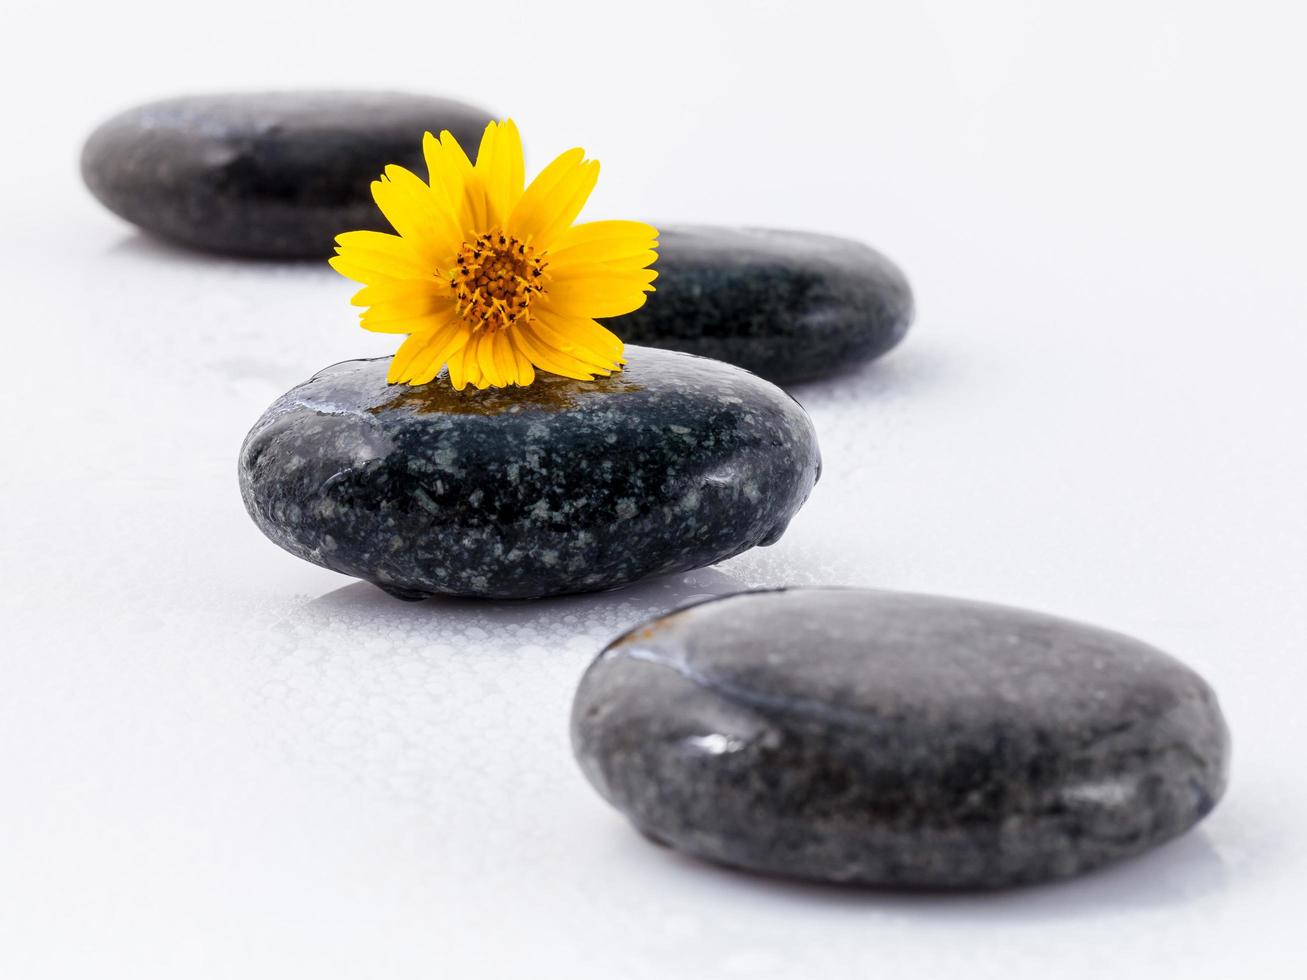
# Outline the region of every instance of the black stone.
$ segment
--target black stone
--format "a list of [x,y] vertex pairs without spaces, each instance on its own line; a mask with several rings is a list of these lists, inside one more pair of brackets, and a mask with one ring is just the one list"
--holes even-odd
[[826,376],[865,363],[889,351],[905,336],[915,312],[911,290],[902,272],[888,259],[864,244],[832,236],[793,231],[692,227],[661,227],[656,289],[642,308],[608,324],[627,342],[684,351],[734,363],[778,383],[793,383]]
[[1175,659],[1126,636],[1044,615],[960,600],[874,591],[825,589],[748,593],[700,604],[637,627],[608,647],[584,674],[571,718],[574,749],[588,780],[645,834],[689,853],[726,865],[810,879],[906,887],[997,887],[1068,876],[1147,849],[1190,828],[1217,803],[1226,785],[1230,739],[1213,693],[1201,678]]
[[400,599],[436,594],[515,599],[607,589],[651,575],[699,568],[778,539],[818,479],[820,460],[813,425],[795,400],[765,381],[729,365],[683,354],[627,346],[626,369],[610,378],[581,382],[543,374],[528,388],[455,391],[444,378],[421,387],[387,386],[388,358],[346,362],[324,370],[277,401],[253,427],[240,453],[239,477],[246,508],[263,532],[292,555],[375,583]]
[[470,155],[474,155],[490,113],[446,98],[379,92],[278,92],[182,97],[139,106],[110,119],[93,132],[82,151],[82,174],[91,192],[111,211],[151,233],[187,246],[237,255],[286,258],[330,256],[336,234],[357,229],[390,230],[371,198],[370,185],[389,163],[399,164],[425,176],[421,147],[423,132],[450,129]]

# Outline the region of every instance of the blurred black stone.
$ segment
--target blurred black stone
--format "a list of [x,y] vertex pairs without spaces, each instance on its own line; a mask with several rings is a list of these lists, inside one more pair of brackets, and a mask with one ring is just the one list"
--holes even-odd
[[641,309],[608,322],[608,326],[629,343],[686,351],[736,364],[775,382],[787,384],[824,377],[855,367],[886,353],[905,336],[914,315],[912,292],[904,275],[890,260],[864,244],[832,236],[783,230],[672,226],[661,228],[656,289]]
[[591,783],[647,836],[706,859],[742,868],[809,879],[900,887],[959,888],[998,887],[1069,876],[1148,849],[1187,830],[1211,810],[1226,788],[1229,736],[1213,692],[1199,676],[1173,658],[1126,636],[1044,615],[954,599],[863,590],[816,589],[749,593],[706,602],[637,626],[607,648],[586,672],[574,701],[572,728],[575,753]]
[[195,96],[170,99],[133,108],[105,122],[89,136],[82,154],[82,175],[93,194],[110,210],[147,231],[181,245],[233,255],[281,258],[325,257],[333,253],[333,238],[341,232],[362,229],[390,230],[371,197],[370,185],[388,164],[401,164],[426,178],[421,149],[423,132],[449,129],[473,158],[490,113],[449,99],[400,93],[308,91]]

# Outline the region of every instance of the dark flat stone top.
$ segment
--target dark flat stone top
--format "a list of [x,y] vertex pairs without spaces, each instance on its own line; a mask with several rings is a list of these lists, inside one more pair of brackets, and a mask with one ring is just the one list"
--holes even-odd
[[850,370],[889,351],[905,337],[914,315],[914,298],[905,276],[889,259],[862,243],[835,236],[790,230],[701,226],[660,226],[657,288],[642,308],[608,324],[628,342],[689,352],[734,363],[783,385],[815,379]]
[[240,477],[246,507],[273,541],[302,558],[371,581],[405,598],[439,593],[483,597],[527,597],[610,588],[652,574],[700,568],[778,538],[817,480],[820,462],[813,425],[796,401],[774,386],[736,367],[689,355],[627,346],[628,365],[618,374],[586,383],[544,374],[528,389],[455,390],[442,380],[417,388],[385,384],[388,359],[348,362],[326,369],[276,402],[252,429],[241,452]]
[[394,92],[285,91],[202,95],[173,98],[132,108],[105,122],[88,137],[82,156],[82,175],[93,194],[112,211],[152,233],[187,246],[233,254],[282,258],[330,256],[336,234],[355,229],[390,230],[371,198],[370,185],[389,163],[399,164],[425,175],[421,146],[423,132],[450,129],[473,156],[490,113],[450,99]]
[[588,670],[575,701],[572,732],[579,760],[598,790],[648,834],[708,859],[758,870],[828,880],[926,887],[991,887],[1069,875],[1145,849],[1188,829],[1211,809],[1225,788],[1229,738],[1212,691],[1191,669],[1153,648],[1119,634],[1031,612],[946,598],[849,589],[751,593],[708,602],[648,623],[615,641]]

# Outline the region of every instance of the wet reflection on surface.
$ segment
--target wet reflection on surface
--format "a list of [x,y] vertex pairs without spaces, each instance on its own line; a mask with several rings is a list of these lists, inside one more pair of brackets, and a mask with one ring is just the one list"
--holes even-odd
[[586,382],[540,372],[533,384],[525,388],[490,388],[480,391],[470,385],[462,391],[455,390],[443,375],[434,383],[418,386],[394,385],[389,400],[369,410],[375,414],[398,410],[408,410],[420,415],[441,414],[494,415],[535,411],[551,413],[573,409],[587,396],[632,393],[642,391],[644,386],[621,374]]

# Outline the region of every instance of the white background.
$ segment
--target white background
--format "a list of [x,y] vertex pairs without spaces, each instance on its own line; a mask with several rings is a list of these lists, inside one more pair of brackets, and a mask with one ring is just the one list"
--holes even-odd
[[[407,977],[654,978],[1299,976],[1307,848],[1304,734],[1307,463],[1303,451],[1307,322],[1303,23],[1298,3],[392,3],[26,4],[5,9],[0,179],[4,460],[0,474],[0,977]],[[818,425],[827,471],[783,542],[702,572],[603,595],[532,604],[402,603],[282,553],[257,533],[239,502],[234,464],[243,433],[273,398],[327,363],[389,350],[356,328],[347,285],[320,263],[282,265],[209,259],[155,244],[97,207],[75,170],[81,139],[102,118],[138,101],[182,92],[288,86],[394,87],[462,96],[520,121],[532,168],[581,143],[606,166],[587,216],[795,226],[873,242],[904,265],[919,295],[919,320],[904,346],[873,368],[797,391]],[[566,729],[571,692],[588,659],[623,626],[693,595],[784,583],[862,584],[990,599],[1060,613],[1131,632],[1187,659],[1218,689],[1235,737],[1230,795],[1199,831],[1144,858],[1069,883],[996,895],[915,897],[784,884],[706,867],[646,844],[588,788],[570,757]]]

